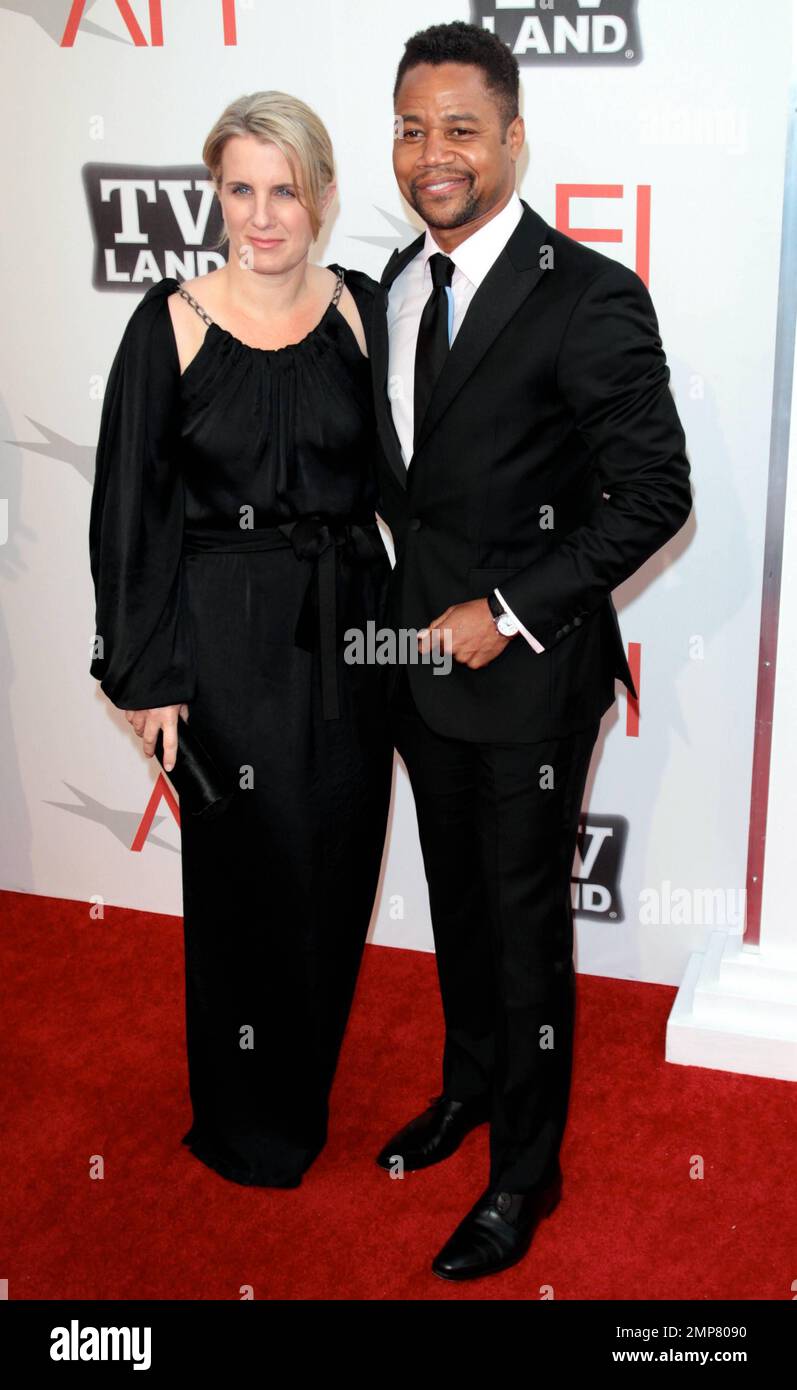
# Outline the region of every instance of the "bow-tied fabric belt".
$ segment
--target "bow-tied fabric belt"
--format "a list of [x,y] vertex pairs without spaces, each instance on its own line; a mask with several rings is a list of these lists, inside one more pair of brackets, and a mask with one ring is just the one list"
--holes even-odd
[[[183,554],[215,552],[235,553],[292,548],[296,558],[313,564],[315,568],[318,604],[318,630],[321,670],[323,719],[339,719],[337,668],[337,552],[367,564],[383,560],[389,565],[377,522],[353,522],[319,513],[301,517],[273,527],[212,529],[201,527],[184,527]],[[310,614],[311,589],[313,578],[311,574],[296,629],[296,635],[307,630]]]

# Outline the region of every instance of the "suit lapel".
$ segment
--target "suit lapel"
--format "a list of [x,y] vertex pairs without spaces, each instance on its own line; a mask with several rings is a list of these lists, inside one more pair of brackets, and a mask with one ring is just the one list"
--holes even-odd
[[548,244],[548,225],[523,202],[524,213],[504,248],[475,292],[434,387],[415,447],[408,474],[412,472],[429,436],[490,347],[538,283],[545,271],[540,266],[542,245]]
[[373,366],[377,409],[385,452],[402,486],[407,486],[425,442],[494,341],[546,272],[540,264],[543,246],[550,245],[550,227],[522,198],[524,212],[507,243],[474,295],[435,386],[409,468],[404,465],[387,394],[387,378],[389,346],[387,327],[387,293],[394,279],[420,250],[424,241],[423,234],[401,252],[394,251],[381,278],[384,299],[375,298]]

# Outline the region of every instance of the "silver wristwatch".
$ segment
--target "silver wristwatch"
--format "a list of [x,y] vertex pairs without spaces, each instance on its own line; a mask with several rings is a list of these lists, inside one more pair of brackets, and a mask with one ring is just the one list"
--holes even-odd
[[488,603],[494,619],[497,631],[503,636],[508,638],[516,635],[519,631],[519,625],[515,618],[506,611],[494,592],[488,595]]

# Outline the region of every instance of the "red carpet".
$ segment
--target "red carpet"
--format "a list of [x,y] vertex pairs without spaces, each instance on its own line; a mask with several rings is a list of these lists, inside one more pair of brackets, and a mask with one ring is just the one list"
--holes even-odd
[[[330,1142],[297,1190],[239,1188],[201,1165],[179,1141],[190,1120],[183,1040],[181,919],[108,908],[105,922],[92,922],[83,903],[6,892],[0,896],[4,917],[3,1251],[0,1260],[10,1299],[241,1299],[250,1285],[256,1299],[539,1299],[550,1286],[556,1299],[791,1299],[795,1275],[794,1088],[788,1083],[669,1065],[662,1061],[664,1029],[674,990],[580,975],[573,1096],[563,1154],[564,1197],[520,1266],[462,1287],[434,1278],[428,1262],[486,1184],[487,1128],[479,1129],[448,1162],[397,1181],[376,1167],[373,1156],[386,1138],[438,1093],[441,1020],[433,956],[369,946],[333,1095]],[[95,1154],[104,1159],[104,1179],[91,1180],[90,1163]],[[689,1178],[695,1154],[704,1160],[703,1180]]]

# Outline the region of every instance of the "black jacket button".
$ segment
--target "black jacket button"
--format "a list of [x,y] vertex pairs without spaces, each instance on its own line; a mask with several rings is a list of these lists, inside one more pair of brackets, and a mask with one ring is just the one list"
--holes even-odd
[[420,518],[416,517],[410,518],[409,525],[410,529],[416,530],[416,531],[420,529],[422,524]]

